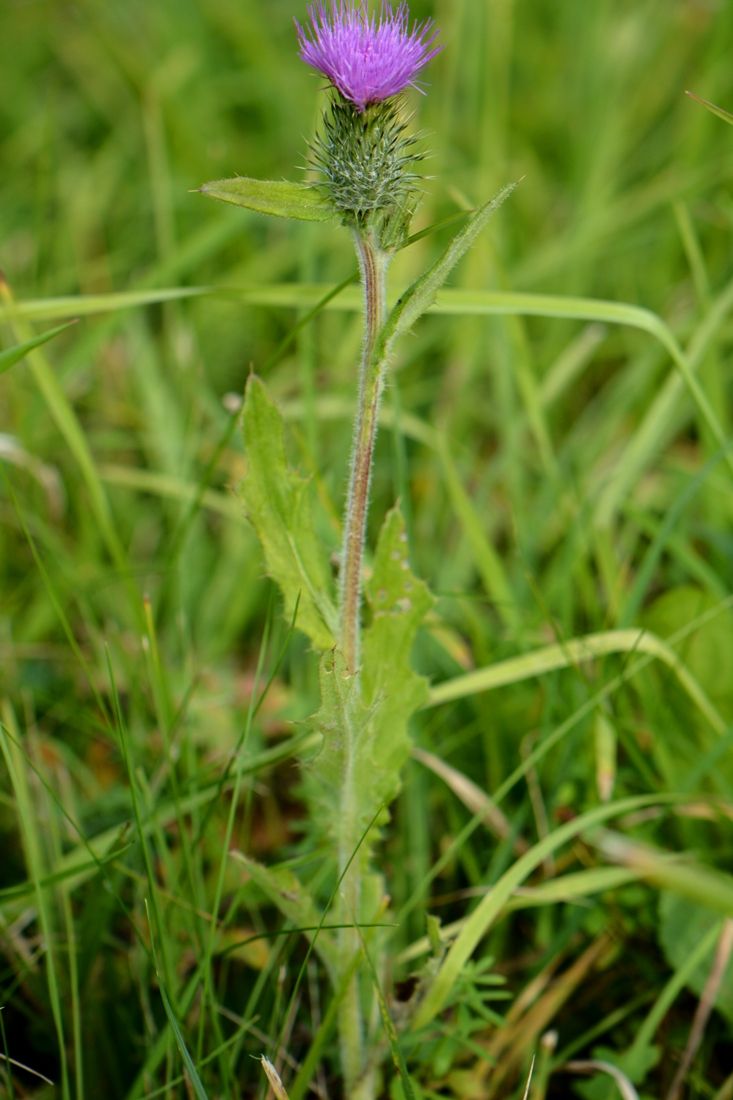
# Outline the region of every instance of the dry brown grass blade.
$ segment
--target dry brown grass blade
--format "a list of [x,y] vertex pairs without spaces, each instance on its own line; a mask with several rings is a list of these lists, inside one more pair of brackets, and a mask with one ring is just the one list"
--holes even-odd
[[277,1100],[289,1100],[288,1094],[274,1065],[263,1055],[260,1059],[261,1064],[269,1083],[271,1091]]
[[533,1078],[535,1063],[535,1058],[533,1057],[528,1076],[526,1084],[525,1091],[523,1095],[523,1100],[528,1100]]
[[503,1096],[505,1091],[502,1086],[517,1073],[543,1034],[552,1024],[559,1011],[607,952],[611,941],[608,936],[602,935],[590,945],[568,969],[555,978],[546,970],[540,976],[544,989],[538,994],[538,982],[533,983],[515,1002],[507,1017],[505,1027],[498,1031],[487,1047],[488,1060],[482,1063],[482,1073],[488,1077],[485,1100],[499,1095]]
[[[532,733],[524,737],[520,744],[520,752],[526,767],[525,779],[536,825],[538,839],[544,840],[550,834],[550,825],[539,775],[537,768],[529,763],[531,757],[539,738],[538,733]],[[554,854],[550,853],[543,861],[543,869],[547,877],[553,877],[556,873],[556,860]]]
[[[509,821],[485,792],[461,772],[452,767],[435,755],[414,746],[412,756],[441,779],[472,814],[481,814],[485,825],[493,834],[503,840],[512,836],[513,830]],[[515,836],[512,843],[516,854],[522,854],[528,850],[528,844],[521,836]]]

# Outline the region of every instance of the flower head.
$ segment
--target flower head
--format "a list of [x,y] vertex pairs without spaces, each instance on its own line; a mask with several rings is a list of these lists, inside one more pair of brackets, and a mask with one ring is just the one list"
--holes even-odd
[[397,94],[410,85],[415,86],[415,76],[441,49],[436,43],[437,31],[431,20],[410,27],[407,3],[401,2],[395,10],[386,0],[382,0],[380,13],[370,15],[366,0],[330,0],[330,9],[320,0],[309,6],[310,29],[306,31],[296,22],[302,60],[324,74],[339,92],[362,113],[369,104],[381,102]]

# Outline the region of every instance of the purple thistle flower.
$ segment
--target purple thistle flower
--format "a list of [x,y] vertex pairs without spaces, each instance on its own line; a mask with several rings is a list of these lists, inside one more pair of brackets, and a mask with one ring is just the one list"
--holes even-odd
[[345,98],[352,102],[361,113],[370,104],[383,101],[399,93],[409,85],[415,86],[415,78],[420,69],[440,51],[441,47],[435,44],[437,31],[431,19],[409,28],[409,14],[406,2],[401,2],[395,11],[386,0],[382,0],[380,13],[370,16],[366,0],[331,0],[329,11],[322,0],[308,7],[310,36],[296,21],[301,59],[324,74]]

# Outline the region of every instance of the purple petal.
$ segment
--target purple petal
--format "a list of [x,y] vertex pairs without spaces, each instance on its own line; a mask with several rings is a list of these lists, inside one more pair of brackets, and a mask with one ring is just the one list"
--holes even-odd
[[301,59],[325,75],[336,88],[362,112],[368,104],[390,98],[414,83],[416,75],[442,48],[436,44],[437,30],[431,20],[409,27],[409,12],[406,2],[401,2],[396,9],[383,0],[379,14],[370,15],[366,0],[330,0],[330,9],[323,0],[308,7],[310,26],[306,31],[296,22]]

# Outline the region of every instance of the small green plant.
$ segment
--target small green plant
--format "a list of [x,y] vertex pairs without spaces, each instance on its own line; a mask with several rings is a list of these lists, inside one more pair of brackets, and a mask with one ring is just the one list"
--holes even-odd
[[[405,520],[396,506],[382,525],[369,579],[365,582],[364,549],[374,448],[385,378],[396,343],[431,305],[440,286],[512,189],[511,185],[471,215],[440,259],[404,292],[391,311],[387,306],[386,280],[391,258],[408,243],[409,225],[417,204],[416,169],[421,154],[408,130],[400,95],[439,49],[432,23],[410,27],[406,4],[371,17],[363,5],[312,6],[309,32],[298,26],[301,58],[328,77],[333,89],[312,154],[318,177],[308,185],[237,179],[206,184],[203,193],[269,214],[310,220],[339,219],[353,234],[363,290],[364,332],[358,379],[358,398],[339,566],[338,595],[331,590],[328,556],[317,536],[309,484],[287,465],[282,421],[262,382],[254,376],[248,381],[243,414],[247,469],[242,489],[246,509],[261,541],[269,573],[281,588],[286,610],[320,655],[321,707],[312,722],[321,739],[320,751],[304,760],[310,817],[332,861],[336,934],[320,932],[315,944],[343,1001],[339,1015],[340,1048],[345,1095],[366,1100],[376,1094],[382,1048],[375,1035],[374,990],[386,973],[383,938],[377,926],[386,920],[385,885],[372,857],[409,753],[408,722],[427,699],[427,683],[410,667],[412,643],[433,601],[427,585],[410,571]],[[292,890],[286,906],[276,877],[246,861],[259,883],[292,915]],[[317,907],[297,886],[302,918]],[[367,952],[374,972],[363,964]]]

